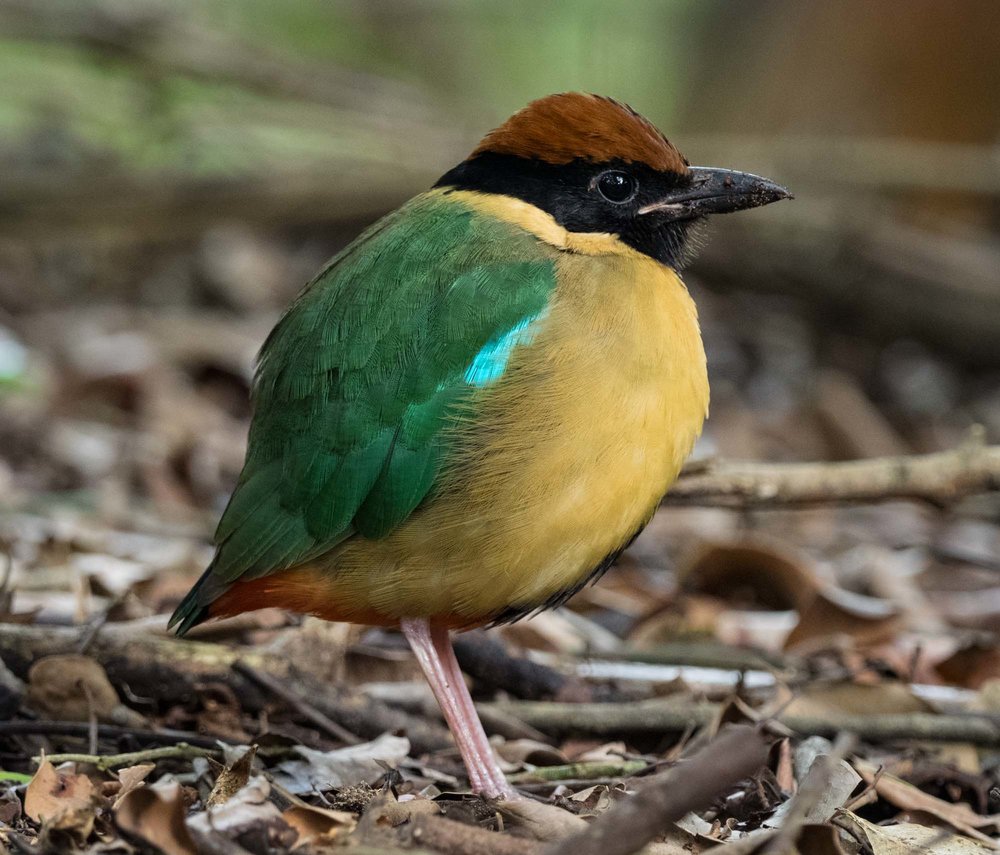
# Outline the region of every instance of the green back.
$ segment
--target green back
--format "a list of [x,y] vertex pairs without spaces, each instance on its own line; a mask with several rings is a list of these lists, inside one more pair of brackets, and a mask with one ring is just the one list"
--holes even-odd
[[205,617],[206,606],[237,579],[253,579],[311,559],[352,535],[381,538],[406,518],[429,494],[447,462],[448,425],[458,406],[467,405],[477,387],[489,385],[501,375],[511,350],[526,339],[532,321],[543,314],[555,283],[554,265],[543,244],[521,229],[475,212],[444,195],[421,195],[371,228],[331,262],[297,299],[262,346],[253,396],[254,412],[244,470],[216,531],[217,552],[212,564],[172,617],[182,633]]

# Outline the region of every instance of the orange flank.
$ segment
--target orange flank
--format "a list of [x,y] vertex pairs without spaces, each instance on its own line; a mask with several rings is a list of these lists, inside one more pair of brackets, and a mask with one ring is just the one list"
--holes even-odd
[[[263,608],[280,608],[330,621],[341,621],[373,626],[398,626],[399,616],[383,614],[355,602],[358,596],[329,578],[329,574],[315,568],[307,567],[288,570],[256,579],[237,581],[210,605],[209,614],[212,618],[228,617]],[[488,621],[472,621],[465,615],[435,615],[431,622],[441,628],[464,630],[483,625]]]

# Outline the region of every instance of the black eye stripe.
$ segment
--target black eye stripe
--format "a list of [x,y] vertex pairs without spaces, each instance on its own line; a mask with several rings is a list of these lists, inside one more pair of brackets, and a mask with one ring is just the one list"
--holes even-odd
[[[680,188],[689,186],[690,180],[686,174],[657,171],[645,164],[615,160],[599,163],[583,158],[563,164],[555,164],[503,154],[484,152],[460,164],[443,176],[435,186],[443,188],[504,195],[522,200],[550,214],[558,224],[571,232],[595,232],[619,235],[622,242],[666,264],[678,267],[685,257],[685,237],[691,224],[687,220],[666,226],[669,236],[662,234],[654,218],[638,216],[638,208]],[[599,191],[598,180],[607,172],[621,172],[636,182],[636,192],[624,202],[611,202]]]
[[633,176],[623,170],[609,170],[599,174],[595,180],[596,188],[602,197],[615,204],[623,204],[632,200],[638,192],[638,182]]

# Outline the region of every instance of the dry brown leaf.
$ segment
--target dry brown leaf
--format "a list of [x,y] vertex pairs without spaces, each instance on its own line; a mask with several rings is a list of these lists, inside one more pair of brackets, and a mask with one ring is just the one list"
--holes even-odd
[[33,664],[28,675],[27,701],[34,709],[48,718],[61,721],[89,721],[92,713],[98,720],[128,726],[141,726],[146,723],[142,717],[122,704],[103,667],[93,659],[82,655],[68,654],[44,657]]
[[799,611],[799,622],[785,640],[784,649],[790,650],[821,641],[834,640],[839,636],[848,636],[860,643],[870,644],[887,639],[899,628],[900,620],[897,608],[887,601],[865,596],[830,586],[824,586],[816,595],[810,604]]
[[92,829],[97,803],[97,798],[94,785],[86,775],[56,769],[49,761],[44,760],[28,785],[25,794],[24,807],[26,815],[36,822],[74,832],[82,839],[87,837]]
[[359,782],[372,783],[385,773],[384,763],[395,764],[404,759],[410,750],[410,743],[406,738],[385,734],[372,741],[324,752],[299,745],[293,750],[301,759],[286,760],[280,763],[274,773],[274,780],[284,788],[295,794],[341,787]]
[[804,686],[800,694],[785,707],[783,714],[791,716],[811,716],[824,717],[834,714],[862,715],[867,714],[900,714],[932,711],[926,702],[914,695],[908,686],[900,683],[886,682],[872,685],[860,683],[841,683],[830,685],[817,684]]
[[256,754],[256,748],[254,744],[236,760],[220,772],[206,801],[206,807],[213,807],[226,802],[246,785],[250,777],[254,758]]
[[496,808],[507,822],[524,830],[534,838],[543,841],[558,840],[579,832],[587,827],[586,821],[572,813],[557,806],[524,799],[498,803]]
[[116,810],[123,799],[132,792],[144,785],[145,779],[154,768],[156,764],[142,764],[122,769],[117,772],[117,776],[120,786],[112,806]]
[[115,821],[123,833],[139,839],[168,855],[197,855],[197,849],[185,823],[185,812],[180,786],[175,782],[166,782],[135,789],[121,800],[115,811]]
[[[888,638],[898,626],[898,610],[889,602],[837,588],[823,580],[811,559],[785,544],[757,536],[705,546],[677,571],[681,587],[687,593],[711,596],[739,606],[776,611],[795,610],[800,618],[785,640],[785,649],[811,641],[846,635],[866,643]],[[636,630],[644,637],[649,637],[649,626]]]
[[410,821],[415,817],[421,815],[441,815],[442,811],[437,802],[426,798],[412,798],[405,801],[399,801],[391,794],[377,795],[364,811],[364,822],[368,825],[386,826],[394,828]]
[[306,804],[298,804],[287,808],[282,814],[282,818],[299,834],[294,848],[315,843],[326,843],[342,833],[348,833],[354,829],[356,821],[352,813],[331,810]]
[[276,805],[269,800],[270,784],[263,776],[252,776],[246,784],[223,803],[209,807],[203,812],[191,816],[188,821],[188,827],[195,836],[209,836],[216,831],[230,838],[249,832],[262,832],[274,846],[289,845],[294,841],[294,833],[283,819]]
[[901,810],[926,814],[968,836],[985,843],[995,849],[1000,848],[980,829],[997,825],[996,818],[980,815],[964,803],[950,803],[931,795],[889,773],[876,776],[876,767],[864,761],[854,760],[852,764],[868,785],[873,787],[879,796]]
[[902,823],[894,825],[876,825],[848,811],[840,811],[837,816],[850,827],[855,836],[866,843],[875,855],[947,855],[982,855],[996,849],[996,845],[990,845],[944,830],[911,823]]
[[793,754],[790,740],[786,738],[779,741],[772,750],[772,755],[776,755],[774,761],[775,780],[784,793],[794,794],[796,787],[796,782],[793,767]]
[[952,684],[973,689],[979,689],[988,681],[1000,678],[1000,652],[995,645],[974,643],[959,649],[946,659],[933,666],[940,677]]
[[524,738],[507,740],[496,746],[496,750],[502,761],[508,764],[513,768],[520,768],[526,763],[538,766],[565,764],[569,762],[564,753],[553,747],[537,740]]
[[774,611],[795,610],[801,612],[810,604],[821,586],[815,567],[807,557],[784,545],[758,536],[704,546],[677,569],[678,581],[684,592],[711,596],[743,606],[754,606]]

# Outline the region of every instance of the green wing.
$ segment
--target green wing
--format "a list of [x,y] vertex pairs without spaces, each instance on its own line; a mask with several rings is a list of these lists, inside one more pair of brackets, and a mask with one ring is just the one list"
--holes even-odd
[[253,579],[311,559],[354,534],[374,538],[384,536],[407,517],[429,493],[446,463],[444,429],[463,400],[501,375],[510,351],[530,335],[531,322],[543,314],[555,283],[554,264],[541,243],[521,229],[477,213],[444,196],[420,196],[367,231],[340,255],[307,287],[272,332],[261,351],[254,391],[254,414],[245,464],[235,491],[216,530],[216,558],[170,619],[182,633],[206,617],[206,607],[237,579]]

